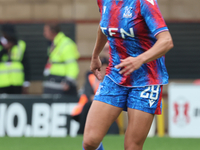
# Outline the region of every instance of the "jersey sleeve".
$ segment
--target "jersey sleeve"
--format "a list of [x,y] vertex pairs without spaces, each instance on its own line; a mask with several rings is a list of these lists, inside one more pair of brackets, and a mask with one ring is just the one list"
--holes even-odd
[[156,0],[140,0],[141,15],[142,15],[149,29],[154,36],[155,36],[160,33],[164,31],[168,31],[168,28],[163,18],[158,5]]

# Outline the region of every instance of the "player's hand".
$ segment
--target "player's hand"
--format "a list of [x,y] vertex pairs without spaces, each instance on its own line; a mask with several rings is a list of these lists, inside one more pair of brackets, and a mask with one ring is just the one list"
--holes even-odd
[[98,57],[96,58],[92,58],[91,62],[90,69],[91,70],[98,80],[102,80],[101,72],[100,74],[102,64],[100,58]]
[[136,70],[140,68],[143,63],[141,59],[138,57],[129,57],[120,61],[122,62],[120,64],[115,66],[115,68],[120,69],[121,69],[119,72],[119,73],[124,75],[126,76],[130,74]]

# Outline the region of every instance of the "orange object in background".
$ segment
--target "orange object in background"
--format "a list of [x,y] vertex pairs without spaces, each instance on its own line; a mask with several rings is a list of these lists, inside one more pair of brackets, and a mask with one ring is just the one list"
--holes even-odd
[[[84,94],[82,94],[79,100],[78,104],[73,110],[71,115],[74,116],[75,116],[79,115],[82,111],[83,108],[85,104],[89,101],[86,95]],[[94,92],[95,94],[98,89],[100,82],[95,76],[94,74],[89,74],[91,75],[88,75],[89,82]]]
[[88,101],[87,96],[84,94],[82,94],[79,100],[78,104],[73,110],[71,115],[74,116],[76,116],[80,114],[81,113],[84,106]]

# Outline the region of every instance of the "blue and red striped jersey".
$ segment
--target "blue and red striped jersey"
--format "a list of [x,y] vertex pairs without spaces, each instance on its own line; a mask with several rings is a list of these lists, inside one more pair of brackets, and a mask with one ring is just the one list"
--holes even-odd
[[139,69],[135,71],[129,76],[124,76],[118,73],[121,70],[114,67],[120,63],[120,59],[124,59],[130,56],[135,57],[148,50],[154,45],[157,40],[155,36],[161,32],[169,30],[168,29],[159,9],[158,5],[156,0],[97,0],[101,16],[100,26],[103,33],[107,36],[110,46],[109,54],[110,54],[109,66],[108,66],[105,74],[118,84],[123,86],[134,87],[152,85],[162,85],[168,83],[168,75],[167,70],[165,66],[165,58],[164,56],[148,63],[142,65]]

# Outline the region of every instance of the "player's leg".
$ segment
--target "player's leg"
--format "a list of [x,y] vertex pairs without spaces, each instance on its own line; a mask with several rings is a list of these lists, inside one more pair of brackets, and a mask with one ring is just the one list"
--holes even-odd
[[158,85],[152,85],[154,86],[140,87],[130,89],[129,95],[127,99],[128,113],[128,118],[129,120],[127,130],[125,136],[125,150],[142,150],[143,145],[145,140],[147,136],[153,120],[154,116],[154,114],[161,114],[162,103],[161,98],[162,100],[162,86]]
[[125,150],[142,150],[144,142],[147,136],[151,126],[154,116],[153,114],[147,113],[139,110],[131,109],[129,107],[128,112],[128,126],[125,135],[125,140],[124,147],[125,145]]
[[86,150],[95,150],[100,145],[101,147],[100,143],[107,132],[112,123],[115,121],[121,112],[122,110],[122,108],[116,107],[106,103],[98,101],[93,101],[93,102],[88,114],[84,132],[83,148]]
[[127,92],[128,92],[127,88],[122,87],[114,83],[109,77],[105,76],[103,81],[99,86],[99,88],[95,95],[93,103],[88,114],[85,128],[84,133],[84,140],[83,147],[87,150],[95,150],[99,145],[112,123],[114,122],[121,112],[126,105]]

